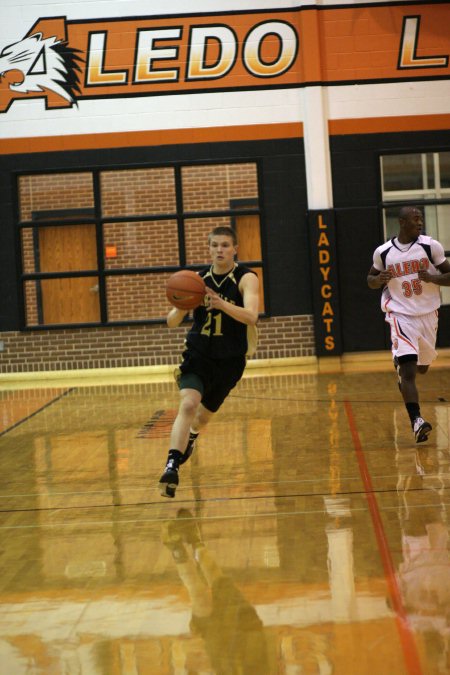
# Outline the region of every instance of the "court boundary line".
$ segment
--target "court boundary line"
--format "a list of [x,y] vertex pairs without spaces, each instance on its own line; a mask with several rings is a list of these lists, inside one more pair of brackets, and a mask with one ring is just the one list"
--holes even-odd
[[395,614],[395,618],[404,657],[406,668],[409,675],[423,675],[416,641],[403,604],[392,558],[386,536],[372,483],[370,473],[367,465],[353,412],[351,401],[345,400],[344,405],[359,468],[377,542],[389,594]]
[[0,432],[0,437],[8,433],[24,423],[51,405],[75,390],[76,386],[68,389],[64,392],[48,402],[25,417],[15,423],[9,427]]
[[[160,517],[157,516],[144,518],[117,518],[106,520],[80,521],[61,521],[49,523],[44,523],[17,525],[4,525],[0,524],[0,531],[5,530],[16,530],[47,529],[67,527],[75,528],[81,526],[90,526],[131,524],[142,525],[150,523],[167,522],[172,521],[174,516],[166,516]],[[248,518],[262,518],[266,517],[287,518],[300,515],[320,514],[324,514],[324,508],[307,510],[305,509],[281,513],[277,511],[263,512],[258,512],[250,514],[231,514],[227,515],[221,514],[202,516],[202,520],[208,521],[213,520],[236,520]],[[185,499],[173,504],[174,511],[183,505],[195,506],[198,503],[194,500],[189,500]],[[161,505],[161,500],[152,502],[141,502],[130,506],[145,506],[149,507]],[[367,513],[367,508],[362,506],[360,507],[352,507],[352,512],[362,512]],[[221,499],[210,500],[213,502],[226,501]],[[383,510],[393,510],[395,507],[387,507]],[[426,504],[422,506],[430,506]]]
[[[321,478],[307,478],[268,480],[261,480],[245,481],[246,487],[284,485],[302,484],[303,485],[323,483],[329,483],[329,476]],[[58,496],[106,494],[120,492],[120,488],[110,489],[105,489],[57,491],[53,491],[51,495]],[[202,487],[206,489],[236,487],[236,483],[232,481],[230,482],[209,482],[207,486],[199,484],[192,485],[191,487]],[[0,499],[16,497],[38,497],[43,494],[39,492],[30,492],[24,493],[20,493],[0,494]],[[360,474],[354,475],[349,475],[341,476],[341,481],[360,481]],[[333,494],[339,494],[348,495],[361,493],[361,490],[341,490]],[[383,479],[398,478],[397,474],[377,474],[376,479]],[[123,489],[129,491],[135,491],[143,488],[132,484]],[[328,492],[305,493],[304,497],[314,493],[318,496],[332,494]],[[377,492],[388,492],[395,491],[396,487],[379,490],[378,488]],[[428,477],[436,477],[438,473],[429,473]],[[441,475],[450,477],[450,472]],[[423,489],[421,488],[413,488],[412,491]],[[296,495],[300,496],[304,493],[295,493]],[[61,485],[65,482],[61,480]],[[9,485],[14,484],[10,481]],[[446,491],[447,486],[443,487]]]
[[[253,501],[265,499],[286,499],[294,497],[323,498],[339,496],[350,497],[367,497],[367,492],[363,490],[353,492],[333,493],[291,493],[284,495],[260,495],[244,496],[246,495],[205,498],[199,500],[186,498],[177,500],[176,504],[200,505],[199,504],[224,502]],[[145,501],[127,502],[119,504],[112,503],[106,504],[94,504],[83,506],[55,506],[35,508],[9,509],[0,509],[0,514],[29,513],[65,513],[90,509],[95,510],[108,509],[121,509],[139,507],[150,507],[163,504],[160,499],[153,501]],[[296,511],[291,513],[324,513],[326,507],[319,509]],[[374,491],[373,495],[378,494],[386,494],[393,493],[395,490],[381,491]],[[365,508],[351,506],[350,511],[366,511]],[[419,506],[412,506],[411,509],[433,506],[433,504],[426,503]],[[390,511],[398,507],[383,507],[382,511]],[[117,519],[112,519],[104,522],[121,522]],[[0,524],[0,530],[9,528]],[[83,495],[87,493],[70,493],[71,495],[76,494]],[[450,505],[450,502],[443,502],[445,506]]]

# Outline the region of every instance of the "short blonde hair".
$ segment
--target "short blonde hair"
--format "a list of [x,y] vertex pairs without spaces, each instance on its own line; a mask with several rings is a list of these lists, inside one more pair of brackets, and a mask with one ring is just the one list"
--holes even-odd
[[212,237],[217,236],[227,236],[231,238],[235,247],[237,243],[237,236],[235,230],[230,227],[226,226],[217,226],[209,233],[208,238],[208,243],[210,243]]

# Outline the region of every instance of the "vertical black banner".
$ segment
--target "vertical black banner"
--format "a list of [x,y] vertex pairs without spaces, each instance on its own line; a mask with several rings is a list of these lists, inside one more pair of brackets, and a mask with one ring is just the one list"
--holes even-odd
[[314,318],[316,352],[317,356],[336,355],[342,354],[342,347],[340,317],[337,277],[337,266],[335,236],[335,225],[334,210],[316,210],[308,212],[308,223],[310,239]]

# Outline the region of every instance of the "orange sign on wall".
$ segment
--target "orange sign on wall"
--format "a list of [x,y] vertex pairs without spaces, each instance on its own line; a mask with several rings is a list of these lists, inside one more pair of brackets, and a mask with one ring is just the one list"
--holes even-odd
[[449,78],[450,32],[450,3],[429,2],[420,4],[353,6],[336,8],[323,6],[264,12],[242,12],[206,15],[118,18],[72,21],[63,18],[40,18],[23,38],[7,47],[1,44],[0,69],[0,112],[6,112],[15,99],[27,97],[45,97],[47,107],[71,107],[79,101],[97,98],[126,97],[184,93],[294,87],[316,84],[335,84],[412,79]]

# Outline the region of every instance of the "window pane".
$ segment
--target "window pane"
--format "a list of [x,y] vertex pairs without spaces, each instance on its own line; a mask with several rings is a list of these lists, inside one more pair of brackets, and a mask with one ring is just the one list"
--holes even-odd
[[107,295],[108,321],[114,321],[158,319],[165,318],[170,308],[166,295],[165,288],[170,273],[114,276],[108,277],[106,281]]
[[440,242],[443,246],[445,251],[450,251],[450,204],[444,204],[436,207],[437,217],[437,230],[436,237]]
[[97,277],[81,277],[75,278],[47,279],[25,282],[26,321],[28,325],[87,323],[96,323],[100,321],[99,295],[99,283]]
[[[46,226],[34,228],[33,245],[32,253],[27,249],[27,266],[34,264],[36,272],[60,272],[97,270],[97,249],[95,225],[91,225],[57,226]],[[31,255],[35,258],[32,264],[29,259]]]
[[450,287],[440,287],[441,295],[441,301],[443,305],[449,305],[450,303]]
[[[438,240],[442,245],[446,251],[450,251],[450,229],[449,225],[450,219],[450,204],[442,204],[440,205],[433,205],[420,207],[424,214],[424,233]],[[395,234],[397,233],[398,225],[398,220],[397,216],[399,208],[394,209],[387,209],[386,212],[392,212],[395,216],[397,222]]]
[[179,257],[177,221],[162,220],[158,221],[128,222],[124,223],[106,223],[104,227],[105,269],[178,265]]
[[261,249],[260,228],[259,215],[242,215],[235,217],[235,228],[238,240],[238,260],[245,261],[258,261],[262,259]]
[[420,190],[430,188],[434,188],[434,171],[432,157],[431,153],[427,155],[419,154],[404,154],[400,155],[386,155],[381,158],[383,192],[389,191],[412,190]]
[[[242,215],[235,217],[235,227],[238,239],[238,261],[246,262],[262,260],[260,230],[260,223],[258,215]],[[258,276],[260,284],[259,289],[259,312],[263,313],[265,310],[263,276],[263,270],[261,265],[256,268],[252,268]]]
[[442,188],[450,188],[450,152],[439,152],[440,172],[440,179]]
[[429,153],[422,157],[423,173],[423,178],[424,180],[423,185],[424,189],[435,189],[436,185],[435,173],[434,164],[433,154]]
[[428,235],[434,238],[439,240],[438,233],[437,210],[436,206],[430,206],[422,208],[424,215],[424,229],[423,233]]
[[43,220],[47,212],[76,209],[92,209],[94,205],[93,185],[92,174],[88,172],[78,173],[46,174],[22,176],[19,179],[20,220],[26,220],[39,219]]
[[211,165],[184,167],[182,171],[183,206],[185,212],[194,211],[228,210],[233,208],[233,200],[247,198],[258,198],[257,173],[256,164]]
[[102,172],[100,178],[101,189],[102,211],[103,216],[125,216],[145,214],[152,215],[176,213],[175,178],[174,168],[158,168],[156,169],[139,169]]
[[[450,204],[431,206],[425,208],[425,219],[426,233],[439,241],[444,248],[444,251],[450,251]],[[442,304],[450,304],[450,287],[444,287],[439,287]],[[450,260],[450,253],[446,255]]]

